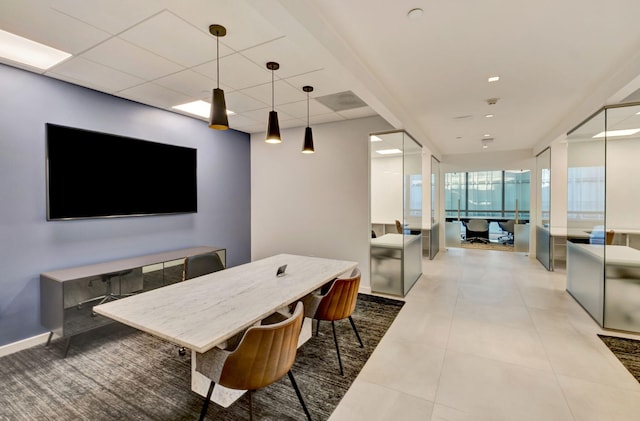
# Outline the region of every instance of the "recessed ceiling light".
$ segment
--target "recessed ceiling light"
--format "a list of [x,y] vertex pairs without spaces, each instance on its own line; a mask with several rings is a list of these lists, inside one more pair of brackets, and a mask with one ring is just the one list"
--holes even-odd
[[45,70],[72,56],[71,54],[5,31],[0,30],[0,56],[19,63]]
[[488,149],[489,145],[488,147],[488,144],[483,144],[482,147],[484,149]]
[[500,77],[498,76],[492,76],[488,78],[488,82],[496,82],[500,80]]
[[604,131],[595,135],[593,138],[612,137],[625,136],[629,136],[637,133],[640,132],[640,128],[636,128],[638,129],[626,129],[622,130]]
[[492,135],[488,134],[485,134],[482,136],[486,137],[490,137]]
[[490,118],[494,117],[494,114],[486,114],[485,116],[486,118]]
[[[205,101],[199,100],[192,102],[178,105],[171,107],[194,115],[196,115],[205,118],[209,118],[211,109],[211,104]],[[228,109],[227,110],[227,115],[233,115],[236,113]]]
[[402,153],[402,150],[398,149],[386,149],[384,150],[376,150],[376,153],[385,155],[390,154],[398,154]]
[[379,136],[375,135],[371,135],[370,137],[370,141],[373,142],[377,142],[382,141],[382,140]]
[[411,19],[418,19],[422,17],[424,13],[422,8],[415,8],[413,9],[411,9],[407,14],[407,16]]

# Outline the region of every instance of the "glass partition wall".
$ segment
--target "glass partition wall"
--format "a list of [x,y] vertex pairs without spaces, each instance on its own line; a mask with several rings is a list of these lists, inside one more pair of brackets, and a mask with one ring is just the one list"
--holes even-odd
[[422,273],[422,190],[423,186],[422,163],[422,146],[404,131],[370,134],[371,157],[370,162],[371,215],[371,289],[375,292],[404,296],[413,285]]
[[537,195],[538,199],[536,234],[536,258],[543,264],[547,270],[553,270],[552,261],[552,248],[550,230],[551,193],[550,188],[551,166],[551,149],[547,148],[536,156],[537,181]]
[[636,161],[640,153],[640,104],[625,104],[605,107],[568,134],[567,237],[567,290],[603,328],[640,332],[640,262],[640,217],[637,209],[640,204],[640,185],[634,181]]
[[440,197],[440,161],[432,155],[431,160],[431,210],[430,231],[430,235],[429,239],[430,243],[429,252],[429,256],[431,260],[435,258],[439,250],[439,225],[440,217],[439,213],[440,205],[439,207]]

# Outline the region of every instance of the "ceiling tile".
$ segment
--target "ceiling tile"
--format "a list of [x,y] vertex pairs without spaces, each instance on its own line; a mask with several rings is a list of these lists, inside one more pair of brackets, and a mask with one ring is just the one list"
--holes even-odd
[[[279,125],[281,129],[293,128],[298,127],[305,127],[307,122],[300,119],[279,119]],[[302,142],[302,139],[299,140]]]
[[[216,87],[216,81],[191,70],[186,70],[155,80],[154,83],[177,91],[196,98],[208,98],[209,100],[212,93],[212,89]],[[226,89],[222,85],[221,88]]]
[[76,82],[82,82],[85,84],[91,84],[94,88],[98,87],[100,90],[112,93],[144,83],[144,80],[136,77],[85,59],[80,57],[70,59],[55,67],[53,71],[45,73],[48,75],[54,75],[58,77],[65,77]]
[[[216,59],[216,38],[208,33],[208,26],[198,29],[171,13],[164,11],[122,33],[119,37],[175,63],[188,67],[194,66]],[[228,50],[223,54],[223,45],[221,45],[221,56],[233,52]]]
[[191,100],[191,98],[185,95],[175,91],[167,89],[153,83],[148,83],[143,85],[137,86],[120,92],[121,95],[130,99],[162,108],[170,108],[175,105],[182,104]]
[[[306,94],[300,90],[294,88],[282,81],[277,80],[274,84],[274,95],[275,105],[285,104],[302,100],[306,100]],[[272,86],[270,82],[265,84],[242,90],[242,93],[268,104],[272,104]]]
[[262,109],[269,105],[248,96],[240,92],[236,91],[237,92],[226,93],[225,96],[227,108],[237,113],[243,113],[247,111],[253,110]]
[[336,121],[340,121],[345,120],[345,118],[337,113],[331,113],[312,116],[310,118],[311,125],[327,123]]
[[[243,115],[255,121],[260,122],[264,122],[265,130],[267,124],[269,112],[271,111],[271,107],[261,109],[244,112]],[[276,108],[278,115],[279,122],[286,120],[290,120],[295,118],[285,113],[280,111]]]
[[312,97],[323,96],[345,91],[350,90],[349,85],[342,79],[337,77],[326,69],[322,69],[287,78],[285,81],[295,88],[301,89],[302,86],[309,85],[315,89],[311,94]]
[[[233,54],[220,58],[220,79],[221,83],[232,88],[233,90],[237,90],[269,82],[271,81],[271,73],[266,67],[257,65],[240,54]],[[193,68],[193,70],[205,75],[217,75],[216,61],[214,60]]]
[[227,35],[220,40],[236,51],[242,50],[282,36],[281,32],[269,22],[265,20],[256,9],[243,0],[190,0],[188,1],[174,1],[169,7],[170,11],[199,27],[207,28],[212,24],[219,24],[227,28]]
[[266,135],[266,125],[264,124],[254,124],[253,125],[249,125],[236,129],[247,133],[251,133],[249,134],[258,133],[265,133]]
[[0,5],[0,27],[4,30],[29,39],[73,54],[77,54],[96,44],[109,38],[110,34],[71,17],[67,16],[48,7],[43,7],[43,0],[23,0],[17,1],[1,0]]
[[118,38],[112,38],[106,42],[97,46],[83,54],[84,57],[96,62],[142,78],[153,80],[182,70],[184,68],[159,56]]
[[[298,118],[302,118],[306,120],[307,112],[307,103],[306,98],[305,100],[281,105],[278,106],[279,110],[281,110],[294,117]],[[309,105],[309,112],[310,116],[330,113],[333,111],[328,108],[314,100],[310,98]]]
[[89,1],[83,0],[51,0],[51,7],[65,14],[76,18],[111,34],[116,34],[130,27],[152,15],[161,11],[164,6],[165,1],[151,0],[93,0]]
[[252,126],[257,124],[260,123],[247,117],[243,115],[230,115],[228,116],[229,122],[229,126],[232,128],[236,128],[246,126]]
[[242,54],[257,64],[265,64],[270,61],[274,61],[279,63],[281,67],[277,71],[279,78],[286,78],[322,69],[323,65],[312,52],[306,51],[299,46],[297,46],[287,38],[281,38],[249,49],[241,52]]

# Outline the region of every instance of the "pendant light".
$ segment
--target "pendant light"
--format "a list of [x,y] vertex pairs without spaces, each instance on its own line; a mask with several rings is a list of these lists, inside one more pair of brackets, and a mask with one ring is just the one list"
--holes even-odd
[[279,124],[277,114],[274,109],[274,71],[279,69],[279,64],[276,62],[268,62],[266,65],[267,69],[271,70],[272,74],[272,111],[269,112],[268,124],[265,142],[274,144],[282,142],[280,135]]
[[227,130],[229,127],[226,107],[226,103],[223,90],[219,88],[219,38],[226,36],[226,28],[220,25],[214,24],[209,26],[210,33],[216,37],[217,43],[217,54],[216,58],[217,70],[217,88],[213,89],[210,115],[209,122],[209,127],[213,129],[222,130]]
[[314,147],[313,140],[312,130],[309,125],[309,93],[313,91],[313,86],[303,86],[303,91],[307,93],[307,126],[305,130],[304,142],[303,146],[302,153],[307,154],[311,154],[315,153]]

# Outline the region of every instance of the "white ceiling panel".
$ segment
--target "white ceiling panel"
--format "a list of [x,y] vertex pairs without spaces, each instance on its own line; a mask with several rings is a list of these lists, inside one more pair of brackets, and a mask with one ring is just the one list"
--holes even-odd
[[[216,38],[208,32],[208,27],[198,29],[169,12],[164,11],[128,30],[119,35],[119,37],[169,60],[185,67],[192,67],[216,59]],[[223,47],[221,44],[221,56]],[[229,50],[225,54],[230,54]]]
[[311,126],[318,124],[328,123],[331,122],[345,120],[345,118],[338,114],[333,112],[331,113],[323,114],[311,116],[310,118],[310,122]]
[[256,124],[252,125],[243,126],[240,131],[244,131],[244,132],[253,134],[254,133],[265,133],[266,136],[266,125],[264,124]]
[[[234,90],[237,90],[265,83],[271,81],[271,73],[263,66],[257,65],[240,54],[234,54],[220,58],[220,77],[221,85],[223,84]],[[216,64],[216,60],[194,67],[193,70],[205,75],[217,75]]]
[[12,33],[73,54],[77,54],[96,44],[109,38],[110,34],[71,17],[65,15],[51,8],[41,0],[22,0],[18,1],[0,0],[0,28]]
[[173,106],[185,103],[191,101],[190,97],[180,93],[160,86],[153,83],[148,83],[143,85],[137,86],[120,92],[120,95],[133,100],[155,106],[161,108],[170,108]]
[[[273,87],[275,105],[284,104],[299,101],[306,99],[306,95],[303,91],[295,89],[283,81],[276,80]],[[243,93],[251,97],[268,104],[272,103],[272,83],[267,83],[265,84],[241,90]]]
[[139,77],[152,80],[183,70],[184,68],[166,59],[127,42],[118,38],[113,38],[108,41],[86,52],[83,56],[91,60],[130,74]]
[[107,92],[116,92],[138,85],[142,84],[146,81],[142,79],[85,59],[81,57],[72,58],[55,67],[52,72],[47,72],[47,76],[54,74],[58,77],[65,77],[76,82],[80,82],[91,85]]
[[227,35],[220,40],[234,50],[238,51],[281,37],[282,33],[244,0],[172,0],[169,7],[171,11],[192,23],[197,27],[207,28],[212,24],[218,24],[224,26],[227,30]]
[[349,85],[347,82],[340,78],[336,78],[335,74],[323,69],[287,78],[285,81],[295,88],[300,88],[306,85],[312,86],[314,90],[311,94],[312,98],[350,90]]
[[302,50],[287,38],[281,38],[243,51],[242,54],[254,62],[260,64],[265,64],[270,61],[274,61],[280,64],[278,75],[282,78],[290,77],[322,69],[323,65],[321,61],[314,57],[313,52]]
[[[292,116],[297,118],[301,118],[306,120],[307,114],[307,103],[306,98],[305,100],[281,105],[278,106],[278,109],[283,111]],[[332,110],[316,101],[310,98],[309,105],[309,112],[310,116],[320,115],[325,114],[332,113]]]
[[231,110],[237,113],[243,113],[252,110],[263,109],[269,105],[248,96],[238,91],[235,92],[225,93],[225,97],[227,109]]
[[[272,110],[270,106],[266,108],[244,112],[243,115],[255,121],[259,122],[263,122],[265,129],[267,125],[269,112]],[[283,121],[296,119],[292,116],[291,116],[284,112],[280,111],[276,108],[275,110],[278,114],[278,119],[280,123]]]
[[243,127],[249,126],[253,126],[260,123],[247,117],[243,115],[229,115],[228,118],[230,127],[235,129],[239,129]]
[[[156,80],[153,82],[159,85],[185,94],[197,98],[210,98],[212,94],[212,89],[216,87],[216,83],[215,79],[208,78],[198,73],[191,70],[185,70]],[[225,88],[222,84],[220,88],[225,89]]]
[[163,10],[165,1],[153,0],[51,0],[51,6],[52,8],[105,31],[111,34],[117,34],[159,12]]
[[337,113],[347,119],[352,119],[365,117],[369,116],[373,116],[377,114],[372,108],[367,106],[368,107],[363,107],[347,110],[340,111]]

